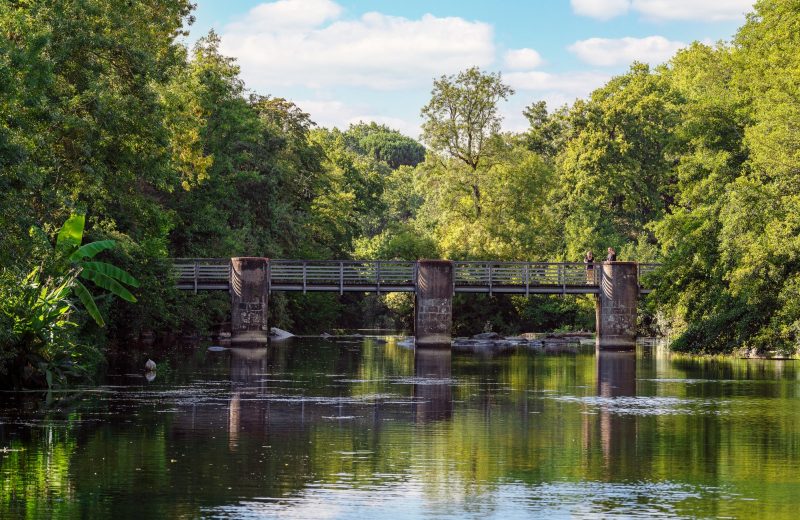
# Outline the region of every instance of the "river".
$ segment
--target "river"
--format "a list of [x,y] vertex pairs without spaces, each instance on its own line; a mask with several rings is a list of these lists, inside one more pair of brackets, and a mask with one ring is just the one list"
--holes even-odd
[[134,352],[112,362],[101,386],[51,393],[0,393],[0,518],[384,518],[654,518],[796,518],[800,495],[800,375],[796,361],[718,360],[671,356],[646,345],[634,353],[600,353],[586,346],[575,351],[519,349],[495,355],[442,351],[413,351],[388,338],[299,338],[258,349],[174,348],[159,358],[156,379],[149,381],[132,364],[142,359]]

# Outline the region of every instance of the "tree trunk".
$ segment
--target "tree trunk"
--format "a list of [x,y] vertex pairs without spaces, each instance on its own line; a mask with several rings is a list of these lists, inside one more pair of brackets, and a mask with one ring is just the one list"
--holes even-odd
[[480,219],[481,213],[481,203],[480,199],[481,197],[480,190],[477,184],[472,184],[473,195],[475,202],[476,217]]

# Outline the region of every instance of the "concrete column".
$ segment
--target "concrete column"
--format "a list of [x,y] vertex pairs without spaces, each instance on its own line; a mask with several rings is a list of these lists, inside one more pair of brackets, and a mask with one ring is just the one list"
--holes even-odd
[[417,264],[417,279],[415,295],[415,330],[416,344],[422,346],[432,346],[436,345],[449,348],[451,344],[453,283],[453,262],[443,260],[419,260]]
[[237,257],[231,259],[230,286],[232,323],[232,342],[266,342],[268,337],[268,259],[259,257]]
[[602,350],[628,350],[635,349],[637,317],[637,305],[639,293],[637,264],[633,262],[604,262],[600,268],[599,279],[599,293],[596,303],[596,327],[597,335],[596,346]]

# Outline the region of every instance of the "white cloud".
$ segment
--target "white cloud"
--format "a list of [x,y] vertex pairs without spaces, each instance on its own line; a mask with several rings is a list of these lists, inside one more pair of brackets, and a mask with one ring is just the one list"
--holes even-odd
[[541,71],[530,71],[526,72],[512,72],[503,75],[503,79],[518,91],[531,91],[536,92],[540,99],[546,99],[549,105],[553,106],[571,102],[578,98],[587,97],[592,91],[606,83],[612,77],[608,74],[599,72],[572,72],[555,74]]
[[603,84],[611,78],[609,74],[594,72],[577,72],[556,74],[540,71],[529,71],[527,72],[514,72],[503,75],[503,79],[514,88],[520,90],[559,90],[584,96]]
[[237,29],[242,29],[264,31],[283,29],[285,30],[314,27],[327,21],[338,17],[342,11],[342,7],[330,0],[279,0],[275,2],[260,4],[251,9],[247,22],[247,27],[240,23],[232,25]]
[[640,13],[645,17],[658,20],[689,20],[718,21],[741,20],[747,12],[752,11],[753,0],[632,0],[632,8]]
[[572,9],[577,14],[603,20],[610,19],[620,15],[626,14],[630,8],[630,0],[571,0]]
[[541,71],[530,71],[526,72],[511,72],[503,75],[503,80],[517,90],[517,94],[510,99],[508,103],[501,106],[500,110],[504,118],[503,125],[504,130],[519,132],[525,131],[529,127],[529,123],[523,114],[523,109],[533,102],[541,100],[546,102],[549,110],[553,110],[566,104],[573,104],[577,98],[587,98],[591,92],[607,83],[612,75],[600,72],[589,72],[579,71],[554,74]]
[[358,104],[350,104],[337,100],[327,100],[312,99],[294,101],[302,110],[310,115],[312,120],[321,127],[346,129],[349,125],[363,121],[368,122],[372,121],[389,126],[412,138],[419,138],[420,128],[418,120],[413,122],[400,118],[376,114],[371,107]]
[[281,0],[262,4],[250,10],[243,20],[225,27],[222,33],[221,52],[237,57],[247,86],[261,89],[276,86],[302,86],[316,88],[339,86],[364,86],[377,89],[395,89],[429,84],[433,77],[462,70],[474,65],[486,67],[493,62],[495,53],[492,27],[487,23],[469,21],[456,17],[438,17],[427,14],[416,20],[371,12],[353,20],[339,19],[342,8],[329,0]]
[[513,70],[517,70],[532,69],[540,66],[543,62],[541,55],[533,49],[526,48],[508,50],[505,54],[504,60],[506,68]]
[[631,12],[639,13],[644,18],[657,21],[672,20],[727,21],[744,20],[744,14],[751,10],[754,0],[571,0],[572,10],[577,14],[602,20],[606,20]]
[[661,36],[650,36],[643,38],[626,37],[618,39],[592,38],[576,42],[568,48],[573,53],[583,62],[596,66],[613,66],[626,64],[636,61],[654,64],[661,63],[671,58],[679,48],[685,47],[685,43],[677,41],[671,41]]

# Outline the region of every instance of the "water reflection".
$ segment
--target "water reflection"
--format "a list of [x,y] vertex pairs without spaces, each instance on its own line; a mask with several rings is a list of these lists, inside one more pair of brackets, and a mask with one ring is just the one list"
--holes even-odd
[[414,420],[419,423],[449,419],[452,415],[452,403],[451,370],[452,355],[450,349],[417,348],[415,352],[414,364],[415,368],[415,383],[413,387],[414,405]]
[[268,349],[262,343],[240,348],[233,348],[229,350],[230,360],[231,395],[228,414],[229,447],[232,451],[237,449],[240,431],[246,431],[250,434],[262,434],[266,431],[265,419],[267,410],[265,401],[259,397],[266,391],[268,356]]
[[75,518],[125,516],[141,518],[352,517],[459,518],[477,515],[496,518],[555,517],[683,517],[794,518],[799,485],[800,373],[795,365],[735,360],[702,360],[619,352],[547,354],[538,350],[517,349],[510,354],[488,358],[446,351],[412,350],[369,339],[330,341],[297,338],[279,346],[186,353],[158,363],[164,369],[152,385],[138,377],[130,383],[53,394],[58,404],[27,407],[19,398],[0,394],[0,517]]
[[597,370],[597,395],[605,397],[636,396],[636,351],[598,351],[596,356]]
[[621,398],[636,397],[636,351],[597,351],[597,395],[601,397],[598,416],[599,430],[606,478],[612,480],[628,471],[628,462],[635,462],[635,445],[637,426],[637,415],[619,414],[619,407],[615,403]]

